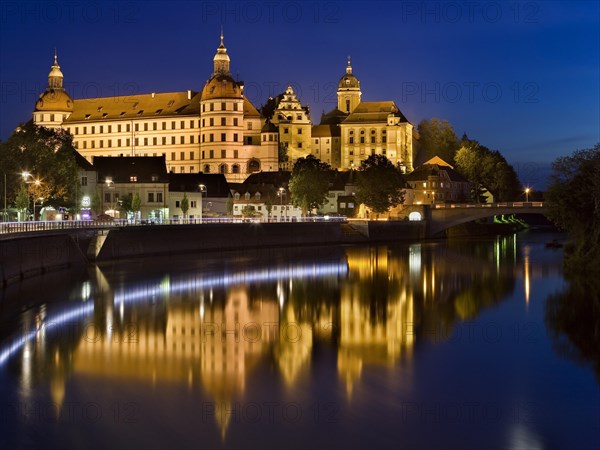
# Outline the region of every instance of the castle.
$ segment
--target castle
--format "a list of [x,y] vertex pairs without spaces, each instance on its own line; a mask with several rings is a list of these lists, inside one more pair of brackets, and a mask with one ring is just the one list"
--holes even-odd
[[242,182],[253,172],[290,169],[298,158],[311,154],[341,170],[357,168],[370,154],[383,154],[406,173],[413,170],[413,127],[393,101],[363,102],[359,79],[353,74],[349,57],[345,73],[338,82],[338,107],[322,116],[320,125],[313,125],[308,107],[302,105],[290,85],[277,99],[269,99],[273,106],[270,111],[263,107],[261,112],[244,96],[244,83],[232,78],[229,59],[222,32],[219,45],[213,59],[213,73],[200,92],[191,91],[145,94],[72,100],[63,85],[63,76],[56,54],[48,78],[48,86],[36,102],[33,118],[35,124],[51,128],[64,128],[74,136],[74,144],[80,154],[91,162],[95,156],[165,156],[168,172],[183,173],[223,173],[229,182]]

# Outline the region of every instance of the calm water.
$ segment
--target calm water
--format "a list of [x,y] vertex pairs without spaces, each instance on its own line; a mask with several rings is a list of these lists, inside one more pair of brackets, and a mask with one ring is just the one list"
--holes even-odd
[[562,330],[556,312],[568,285],[561,272],[562,251],[543,246],[555,236],[527,233],[514,236],[467,241],[433,242],[406,245],[315,248],[144,259],[66,273],[55,273],[11,287],[2,292],[0,318],[0,448],[282,448],[597,449],[600,441],[600,400],[597,349],[580,353]]

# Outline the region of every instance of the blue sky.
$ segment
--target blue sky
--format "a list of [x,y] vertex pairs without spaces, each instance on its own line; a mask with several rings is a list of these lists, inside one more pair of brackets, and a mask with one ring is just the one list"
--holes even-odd
[[104,2],[94,1],[40,2],[1,1],[0,6],[0,139],[6,139],[18,123],[29,119],[37,96],[45,89],[55,46],[68,91],[75,98],[167,91],[200,90],[212,71],[212,62],[222,24],[233,73],[246,83],[246,94],[257,107],[292,83],[303,103],[310,105],[313,123],[318,123],[322,112],[335,107],[335,85],[345,70],[346,56],[351,55],[354,72],[360,80],[364,100],[394,100],[413,124],[434,117],[449,120],[459,137],[464,132],[488,147],[500,150],[517,169],[523,182],[544,184],[538,177],[555,158],[600,142],[600,1],[463,2],[451,1],[344,2],[338,1],[197,2],[193,1]]

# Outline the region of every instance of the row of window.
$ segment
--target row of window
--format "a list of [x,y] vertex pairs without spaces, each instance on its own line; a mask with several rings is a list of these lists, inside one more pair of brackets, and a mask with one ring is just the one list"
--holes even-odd
[[[226,159],[227,157],[227,150],[223,149],[220,152],[220,158],[222,159]],[[208,158],[210,159],[214,159],[215,157],[215,151],[211,149],[211,150],[208,151]],[[234,150],[230,153],[234,159],[237,159],[239,154],[238,150]],[[206,151],[202,149],[201,155],[203,160],[206,156]]]
[[[147,203],[163,203],[163,192],[147,192]],[[119,192],[110,193],[112,192],[104,192],[104,203],[114,203],[116,207],[116,205],[121,199]]]
[[[283,134],[289,134],[289,128],[285,127],[283,129]],[[297,130],[297,134],[303,134],[303,130],[302,128],[298,128]]]
[[[330,139],[328,138],[326,138],[325,141],[326,144],[329,144],[330,143]],[[319,144],[319,139],[317,138],[314,139],[315,144]],[[337,139],[336,140],[337,142]]]
[[239,105],[237,102],[232,103],[226,102],[207,102],[209,103],[204,103],[202,106],[202,112],[211,111],[215,111],[216,104],[217,105],[219,105],[221,111],[238,111]]
[[[360,136],[358,143],[363,144],[366,142],[366,138],[364,136]],[[375,136],[371,136],[369,142],[370,143],[376,143],[377,141]],[[350,136],[349,139],[349,144],[354,144],[355,140],[354,136]],[[384,134],[381,138],[381,143],[387,143],[387,138]]]
[[[231,168],[231,173],[236,174],[240,173],[240,164],[232,164],[230,169],[227,164],[223,163],[218,165],[218,172],[224,174],[228,174]],[[248,162],[248,172],[252,173],[260,171],[260,161],[256,160],[257,159],[253,159]],[[211,173],[211,165],[206,163],[203,167],[203,173]]]
[[[82,134],[88,134],[88,129],[91,134],[96,134],[96,130],[100,134],[104,133],[106,128],[106,133],[121,132],[131,132],[131,123],[126,124],[106,125],[100,125],[96,127],[95,125],[81,127]],[[134,123],[134,131],[140,131],[140,127],[145,131],[158,131],[158,122],[153,122],[150,124],[146,122],[142,124],[138,123]],[[182,119],[179,123],[179,128],[177,128],[177,121],[170,121],[170,130],[181,129],[186,129],[186,121]],[[79,135],[80,127],[78,126],[67,128],[67,130],[75,135]],[[161,124],[161,130],[168,130],[168,122],[164,121]],[[196,120],[189,120],[189,128],[191,129],[195,128]],[[200,120],[197,121],[197,126],[200,127]]]
[[[130,147],[131,143],[130,137],[125,139],[111,139],[94,141],[96,140],[89,141],[89,148],[93,149],[96,148],[104,148],[106,143],[106,148],[112,148],[114,143],[116,147]],[[176,136],[171,136],[170,143],[168,143],[167,137],[162,137],[160,142],[156,136],[150,140],[150,138],[142,138],[144,139],[136,138],[134,140],[134,145],[139,146],[141,142],[143,146],[174,145],[178,145]],[[190,135],[187,141],[185,136],[179,136],[179,145],[192,144],[196,144],[196,140],[194,135]],[[82,149],[88,149],[88,141],[82,139],[81,146]],[[75,147],[79,149],[79,143],[75,141]]]
[[[364,149],[360,149],[358,153],[361,155],[359,156],[363,156],[365,155],[365,151]],[[376,150],[375,149],[371,149],[370,155],[374,155],[376,154]],[[349,150],[349,155],[352,156],[355,154],[354,150],[350,149],[352,150]],[[384,148],[381,153],[382,155],[386,155],[387,153],[386,149]]]

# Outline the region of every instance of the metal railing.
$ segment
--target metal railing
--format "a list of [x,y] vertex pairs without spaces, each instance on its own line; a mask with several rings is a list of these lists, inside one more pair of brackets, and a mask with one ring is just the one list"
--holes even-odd
[[278,217],[264,218],[221,217],[211,218],[191,218],[167,219],[162,221],[149,219],[138,221],[128,221],[124,219],[115,219],[108,221],[80,220],[45,221],[11,222],[0,222],[0,235],[4,234],[48,231],[78,229],[88,229],[111,228],[133,226],[189,225],[209,224],[260,223],[295,223],[302,222],[306,223],[325,222],[347,222],[346,216],[307,216],[305,217],[282,217],[280,221]]
[[532,208],[544,207],[544,202],[499,202],[501,203],[477,204],[463,204],[459,203],[453,204],[436,204],[430,205],[435,209],[463,208],[527,208],[534,207]]

